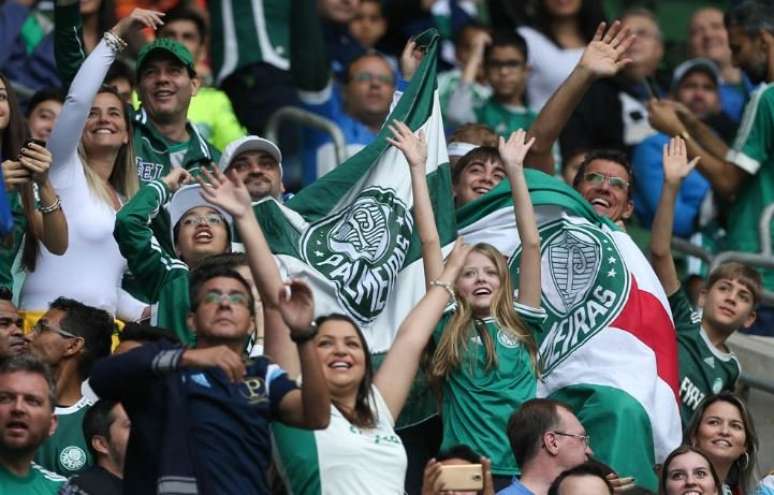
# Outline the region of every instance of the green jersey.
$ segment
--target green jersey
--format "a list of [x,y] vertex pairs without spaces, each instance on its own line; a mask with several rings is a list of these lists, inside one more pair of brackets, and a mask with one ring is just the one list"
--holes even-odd
[[20,477],[10,472],[0,464],[0,494],[5,495],[56,495],[67,480],[66,478],[45,469],[33,462],[30,467],[29,473],[25,477]]
[[[509,333],[499,328],[492,317],[482,320],[476,320],[475,327],[469,327],[469,338],[458,368],[452,371],[443,383],[441,414],[443,425],[442,450],[461,444],[470,446],[473,450],[491,460],[493,474],[503,476],[515,475],[519,473],[506,433],[508,418],[526,401],[536,397],[537,377],[534,364],[527,347]],[[529,330],[537,337],[547,316],[543,309],[532,308],[516,303],[515,309]],[[494,344],[497,361],[496,369],[487,368],[483,331],[487,334]],[[449,311],[442,317],[433,334],[434,343],[438,344],[453,313]]]
[[[727,226],[728,249],[755,253],[760,252],[759,235],[759,220],[762,212],[766,206],[774,203],[774,84],[766,84],[756,89],[746,107],[733,149],[729,151],[727,159],[751,175],[744,183],[729,206]],[[770,290],[774,290],[774,269],[762,270],[764,286]],[[774,243],[774,229],[772,229],[772,240]]]
[[289,56],[289,24],[291,12],[291,2],[287,0],[210,0],[207,5],[211,20],[211,53],[214,73],[218,85],[233,72],[247,65],[263,62],[287,71],[290,67]]
[[92,400],[83,396],[76,404],[68,407],[56,407],[55,412],[57,419],[57,427],[55,433],[40,446],[35,457],[35,462],[44,468],[50,470],[67,477],[85,471],[93,464],[93,459],[86,443],[83,432],[83,419],[87,411],[93,404]]
[[502,105],[490,97],[482,107],[476,109],[477,122],[486,125],[492,129],[498,134],[507,138],[513,132],[519,129],[527,130],[536,118],[536,114],[527,108],[522,106],[518,106]]
[[696,408],[706,396],[723,391],[732,391],[741,372],[741,368],[739,362],[733,353],[722,352],[713,345],[701,325],[701,317],[694,311],[684,290],[680,290],[668,297],[677,333],[680,371],[680,401],[681,417],[684,427],[689,422]]
[[[438,74],[437,81],[439,98],[442,111],[445,117],[446,108],[448,108],[451,95],[460,84],[462,73],[461,69],[453,69]],[[474,108],[478,108],[482,107],[491,95],[492,91],[490,86],[486,84],[481,84],[475,81],[470,85],[470,90],[472,94]]]
[[189,268],[184,262],[170,255],[158,245],[150,225],[160,212],[170,196],[170,191],[162,180],[155,180],[141,187],[136,195],[117,212],[114,234],[121,254],[125,257],[137,289],[142,291],[136,295],[152,305],[152,324],[173,331],[184,345],[194,344],[194,335],[187,329],[186,319],[190,305],[189,298]]

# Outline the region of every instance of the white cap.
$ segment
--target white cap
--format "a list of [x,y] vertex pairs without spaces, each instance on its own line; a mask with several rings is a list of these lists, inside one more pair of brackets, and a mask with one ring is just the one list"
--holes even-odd
[[170,217],[170,221],[171,229],[170,234],[174,244],[175,243],[174,234],[174,228],[187,212],[193,208],[197,207],[206,206],[217,210],[223,217],[230,226],[232,223],[232,217],[226,211],[204,199],[201,194],[201,185],[197,184],[190,184],[182,187],[173,195],[166,207]]
[[222,154],[218,164],[219,169],[224,173],[230,165],[234,158],[243,153],[249,151],[263,151],[271,155],[277,161],[280,171],[280,177],[283,173],[282,160],[282,155],[280,149],[272,142],[264,138],[253,135],[248,135],[233,141],[227,145]]
[[460,157],[466,155],[470,151],[479,147],[480,146],[471,143],[461,142],[455,142],[448,143],[447,148],[447,152],[449,156],[458,156]]

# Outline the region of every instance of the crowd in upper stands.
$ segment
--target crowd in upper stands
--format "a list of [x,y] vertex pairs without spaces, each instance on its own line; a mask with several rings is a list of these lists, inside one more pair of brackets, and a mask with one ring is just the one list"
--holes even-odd
[[[467,494],[544,495],[549,494],[774,495],[774,470],[759,461],[758,421],[737,389],[742,370],[727,341],[737,332],[774,337],[774,259],[771,255],[774,190],[774,4],[766,0],[696,3],[683,19],[670,19],[666,3],[597,0],[0,0],[0,480],[0,494]],[[631,409],[636,398],[621,390],[578,389],[545,394],[547,353],[572,346],[594,325],[594,310],[565,317],[573,332],[551,320],[549,289],[573,299],[597,297],[601,313],[619,296],[590,292],[580,274],[608,270],[593,263],[603,244],[624,237],[645,253],[620,262],[652,276],[654,288],[639,280],[667,317],[638,308],[646,330],[636,338],[657,354],[650,368],[611,368],[569,352],[580,367],[652,384],[663,378],[668,401],[659,412]],[[368,277],[367,269],[339,267],[336,257],[384,258],[389,228],[407,232],[399,265],[422,264],[421,297],[409,301],[408,277],[395,276],[379,304],[410,303],[401,320],[376,330],[392,336],[388,350],[374,345],[374,327],[339,297],[332,313],[326,285],[295,272],[287,256],[322,248],[307,226],[335,223],[329,264],[348,277]],[[406,204],[385,186],[376,193],[383,202],[363,203],[333,186],[387,156],[404,169]],[[458,235],[453,214],[478,209],[483,223],[497,204],[519,248],[513,253]],[[441,116],[439,136],[423,122],[396,119],[395,109],[423,105],[418,91],[428,73],[434,94],[424,111]],[[547,249],[546,211],[564,218],[565,244]],[[596,340],[601,353],[626,359],[625,340]],[[326,275],[307,253],[301,256],[310,273]],[[327,218],[318,205],[333,201],[339,210]],[[598,235],[572,234],[573,226],[589,225]],[[557,281],[557,258],[571,268]],[[652,422],[667,415],[675,429]],[[627,327],[623,317],[603,325]]]

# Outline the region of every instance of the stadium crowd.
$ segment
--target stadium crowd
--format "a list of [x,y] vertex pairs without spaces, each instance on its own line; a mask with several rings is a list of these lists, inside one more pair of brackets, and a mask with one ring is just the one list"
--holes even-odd
[[[0,495],[197,494],[460,494],[551,495],[657,494],[774,495],[774,466],[759,465],[755,420],[744,398],[735,393],[742,367],[726,342],[736,331],[774,337],[774,258],[759,230],[761,215],[774,201],[774,3],[767,0],[728,1],[725,10],[697,2],[675,43],[666,40],[662,17],[633,1],[613,17],[600,0],[0,0],[0,376]],[[727,251],[748,253],[750,264],[730,260],[711,267],[705,259],[672,253],[675,237],[711,258]]]

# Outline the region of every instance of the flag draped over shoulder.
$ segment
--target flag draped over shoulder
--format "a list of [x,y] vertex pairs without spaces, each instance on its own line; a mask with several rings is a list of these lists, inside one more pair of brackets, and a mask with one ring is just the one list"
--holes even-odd
[[[426,292],[419,240],[413,225],[411,183],[408,164],[400,151],[392,147],[385,139],[391,134],[385,126],[372,143],[332,171],[301,191],[284,206],[270,198],[255,204],[254,209],[272,250],[287,275],[307,278],[314,290],[318,315],[337,312],[349,315],[361,325],[372,352],[382,352],[388,349],[402,320]],[[454,210],[445,138],[436,88],[436,74],[438,33],[432,30],[417,38],[417,44],[426,47],[426,54],[406,90],[387,119],[404,121],[413,131],[423,129],[428,143],[427,178],[441,242],[446,245],[455,238]]]
[[[680,444],[682,438],[678,404],[678,377],[676,336],[666,296],[649,263],[628,235],[598,215],[577,192],[565,184],[538,171],[526,170],[526,178],[536,213],[541,242],[542,305],[549,315],[544,334],[539,337],[539,361],[542,375],[538,387],[539,396],[560,400],[570,405],[591,436],[594,453],[622,476],[635,476],[639,485],[655,490],[657,481],[652,466]],[[503,182],[484,196],[457,211],[458,230],[468,243],[488,242],[508,256],[513,279],[517,279],[520,247],[508,182]]]

